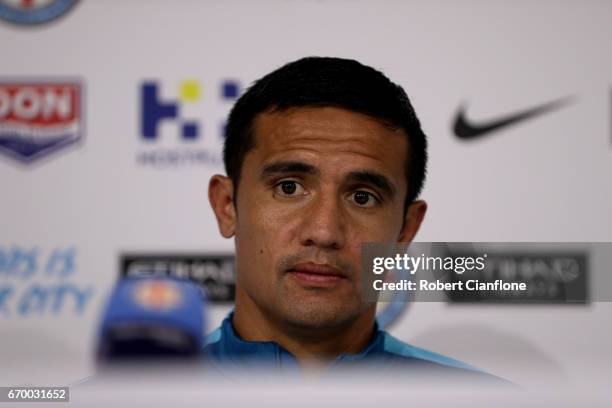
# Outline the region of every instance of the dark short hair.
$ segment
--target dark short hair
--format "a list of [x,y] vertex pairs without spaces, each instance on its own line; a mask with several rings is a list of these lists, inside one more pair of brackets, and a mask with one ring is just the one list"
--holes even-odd
[[406,177],[408,189],[405,208],[420,195],[425,178],[427,158],[427,141],[417,116],[405,91],[398,85],[392,82],[381,72],[354,60],[324,57],[308,57],[287,64],[257,80],[238,100],[231,110],[226,128],[223,158],[227,174],[232,180],[237,191],[244,156],[255,146],[253,123],[257,114],[268,111],[281,111],[296,107],[338,107],[364,114],[383,121],[390,126],[403,129],[408,137],[408,147],[406,169]]

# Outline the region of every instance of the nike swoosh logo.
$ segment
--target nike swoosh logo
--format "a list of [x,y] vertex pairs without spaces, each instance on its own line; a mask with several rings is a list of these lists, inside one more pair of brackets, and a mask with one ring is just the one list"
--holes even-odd
[[466,140],[476,139],[498,130],[561,108],[573,102],[574,98],[570,96],[556,100],[534,107],[484,122],[479,123],[475,123],[467,119],[465,113],[466,110],[465,105],[460,106],[456,116],[453,128],[455,134],[459,139]]

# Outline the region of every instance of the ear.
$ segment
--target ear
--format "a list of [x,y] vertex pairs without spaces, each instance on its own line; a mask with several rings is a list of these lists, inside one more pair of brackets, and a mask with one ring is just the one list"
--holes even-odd
[[404,225],[399,235],[398,242],[411,242],[418,231],[427,211],[427,203],[422,200],[416,200],[410,204],[406,212],[404,223]]
[[225,176],[219,175],[214,175],[209,182],[208,197],[212,208],[215,214],[221,235],[226,238],[230,238],[235,234],[236,220],[236,211],[233,200],[234,196],[234,187],[231,179]]

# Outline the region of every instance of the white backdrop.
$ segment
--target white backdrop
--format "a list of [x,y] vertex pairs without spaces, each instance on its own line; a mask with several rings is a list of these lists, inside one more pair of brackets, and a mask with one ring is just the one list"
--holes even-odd
[[[228,78],[245,86],[278,66],[306,55],[351,57],[381,70],[406,89],[429,136],[431,161],[424,196],[430,207],[418,241],[612,241],[612,182],[611,88],[612,82],[612,3],[600,1],[389,1],[381,2],[328,0],[220,1],[84,0],[65,17],[50,24],[26,28],[0,22],[0,84],[14,80],[80,78],[84,87],[84,136],[81,142],[26,166],[3,154],[0,158],[0,247],[7,260],[19,250],[38,250],[37,274],[28,278],[14,277],[5,259],[0,282],[14,290],[0,311],[0,384],[69,382],[92,373],[92,342],[105,297],[118,275],[119,254],[127,252],[231,253],[232,242],[220,238],[205,195],[209,177],[223,169],[213,161],[152,166],[138,163],[138,154],[154,151],[174,152],[205,151],[215,157],[221,150],[220,128],[232,102],[219,96],[219,86]],[[391,331],[403,340],[446,354],[520,383],[526,370],[542,370],[543,377],[581,382],[606,381],[611,375],[610,303],[595,303],[585,306],[458,306],[430,303],[413,305]],[[180,139],[178,120],[164,123],[157,141],[143,140],[140,128],[142,82],[155,81],[164,101],[179,101],[182,81],[197,81],[200,92],[199,100],[179,103],[182,118],[200,122],[201,137],[191,142]],[[453,117],[463,102],[470,120],[485,121],[569,95],[576,97],[570,105],[471,142],[459,141],[452,133]],[[19,301],[31,285],[51,285],[61,280],[91,292],[80,314],[73,300],[54,310],[50,303],[35,312],[19,313]],[[53,278],[42,274],[51,253],[74,248],[74,266],[67,277]],[[228,312],[228,306],[213,308],[211,329]],[[62,371],[40,370],[41,363]]]

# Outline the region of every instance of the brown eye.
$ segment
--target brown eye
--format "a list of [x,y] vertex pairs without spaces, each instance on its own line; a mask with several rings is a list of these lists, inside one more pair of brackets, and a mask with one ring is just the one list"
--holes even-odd
[[353,192],[351,196],[351,200],[356,204],[361,207],[370,208],[380,204],[380,200],[373,194],[362,190]]
[[370,198],[370,194],[366,192],[362,191],[356,191],[354,195],[354,201],[358,204],[363,205],[367,204]]
[[284,194],[291,195],[295,193],[297,189],[297,183],[293,181],[283,181],[280,185],[281,189]]
[[276,194],[289,198],[296,198],[300,196],[306,195],[307,193],[303,186],[298,182],[294,180],[283,180],[279,182],[274,185],[274,190]]

